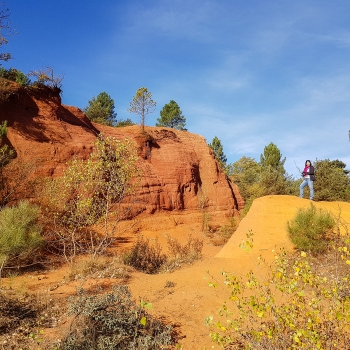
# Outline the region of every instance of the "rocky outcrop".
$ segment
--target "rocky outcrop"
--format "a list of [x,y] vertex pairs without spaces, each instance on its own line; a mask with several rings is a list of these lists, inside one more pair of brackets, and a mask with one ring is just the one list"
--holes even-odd
[[169,128],[155,127],[146,127],[143,132],[139,126],[115,128],[92,123],[81,110],[75,107],[62,105],[59,94],[48,90],[33,92],[29,93],[27,89],[17,87],[0,107],[0,121],[7,120],[9,129],[7,137],[9,143],[24,160],[39,159],[39,166],[38,172],[47,176],[59,176],[63,171],[67,162],[75,156],[83,158],[87,158],[91,151],[93,142],[100,132],[107,136],[113,136],[120,139],[129,138],[134,139],[138,147],[139,163],[143,174],[137,196],[137,201],[144,211],[150,214],[160,211],[180,211],[205,209],[209,211],[221,212],[227,215],[233,215],[243,207],[244,203],[236,185],[230,181],[220,169],[211,150],[202,136],[184,131],[180,131]]

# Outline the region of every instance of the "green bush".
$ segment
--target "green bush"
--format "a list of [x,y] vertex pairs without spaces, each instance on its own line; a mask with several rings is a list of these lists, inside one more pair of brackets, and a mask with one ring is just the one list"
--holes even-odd
[[0,69],[0,76],[8,80],[13,81],[17,83],[21,86],[28,86],[32,83],[31,82],[27,75],[26,75],[21,71],[14,68],[6,69],[2,67]]
[[127,286],[121,285],[116,285],[111,293],[99,296],[93,295],[86,295],[82,289],[78,291],[78,296],[72,299],[69,309],[69,315],[75,315],[70,328],[70,332],[61,343],[60,349],[65,350],[110,350],[117,349],[121,350],[152,349],[167,349],[176,343],[176,335],[174,331],[174,327],[170,324],[166,324],[152,316],[145,310],[152,305],[141,301],[139,305],[133,300],[130,292]]
[[124,263],[146,273],[151,274],[157,273],[165,262],[167,258],[165,254],[162,254],[160,245],[157,240],[154,245],[151,245],[149,239],[139,236],[137,240],[129,252],[125,255],[124,259]]
[[298,249],[318,253],[324,252],[327,248],[330,237],[330,235],[336,224],[335,220],[332,214],[322,209],[318,209],[311,203],[310,207],[306,209],[299,209],[293,220],[287,222],[287,231],[292,241]]
[[8,265],[13,261],[17,265],[26,262],[33,261],[35,256],[34,252],[38,250],[43,244],[43,240],[40,235],[41,231],[41,227],[37,223],[39,208],[30,204],[28,201],[22,201],[17,206],[4,208],[0,212],[0,264],[7,262]]

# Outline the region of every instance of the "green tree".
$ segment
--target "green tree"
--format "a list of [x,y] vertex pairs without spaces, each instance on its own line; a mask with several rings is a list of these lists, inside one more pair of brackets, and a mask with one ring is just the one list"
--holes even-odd
[[260,189],[258,185],[260,180],[261,167],[259,163],[255,161],[255,159],[248,157],[244,156],[235,162],[233,164],[230,176],[233,182],[239,187],[240,193],[245,201],[249,201],[252,197],[256,197],[260,195],[256,192]]
[[117,115],[114,111],[115,106],[114,101],[109,94],[105,92],[101,92],[96,98],[94,97],[88,101],[88,106],[83,109],[83,110],[89,119],[94,122],[110,126],[112,126],[115,124]]
[[280,151],[277,146],[273,143],[271,142],[269,145],[264,147],[264,151],[262,155],[261,153],[260,160],[260,164],[263,169],[270,167],[273,169],[277,170],[282,173],[285,173],[284,164],[286,159],[285,157],[282,161],[282,155]]
[[290,194],[289,184],[290,177],[286,173],[284,165],[286,158],[282,159],[282,155],[280,151],[276,145],[271,142],[270,144],[264,147],[264,151],[260,158],[261,171],[260,178],[260,186],[264,195]]
[[226,156],[223,151],[223,147],[220,140],[217,136],[215,136],[212,141],[209,145],[209,147],[213,150],[214,154],[215,157],[223,171],[225,171],[226,164],[227,160]]
[[[4,45],[8,43],[8,41],[5,37],[10,35],[13,34],[13,30],[11,29],[10,20],[9,21],[10,14],[9,9],[5,8],[4,9],[5,4],[3,1],[0,5],[2,8],[0,11],[0,46]],[[12,58],[10,53],[0,53],[0,60],[5,61],[7,61]]]
[[142,87],[137,90],[135,95],[130,103],[130,107],[127,109],[130,113],[134,113],[140,115],[141,119],[141,124],[143,132],[144,130],[145,122],[145,118],[147,114],[153,113],[156,107],[156,103],[152,98],[152,93],[148,91],[147,87]]
[[182,112],[178,104],[173,100],[171,100],[168,104],[164,105],[163,109],[159,112],[161,117],[157,119],[156,127],[157,126],[163,126],[172,128],[180,130],[186,130],[185,127],[186,123],[186,119],[182,114]]
[[337,160],[332,160],[327,159],[323,160],[318,160],[314,163],[316,179],[314,183],[315,196],[315,200],[332,201],[350,201],[350,179],[348,175],[347,175],[349,171],[345,170],[346,164],[341,161]]

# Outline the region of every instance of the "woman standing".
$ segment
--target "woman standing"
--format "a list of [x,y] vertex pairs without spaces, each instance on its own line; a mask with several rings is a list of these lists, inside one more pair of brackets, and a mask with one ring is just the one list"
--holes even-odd
[[310,200],[313,200],[314,195],[313,182],[315,179],[314,172],[314,168],[312,165],[310,160],[306,160],[305,165],[305,167],[302,173],[304,180],[300,186],[300,198],[304,197],[303,196],[304,188],[305,186],[309,186],[310,192]]

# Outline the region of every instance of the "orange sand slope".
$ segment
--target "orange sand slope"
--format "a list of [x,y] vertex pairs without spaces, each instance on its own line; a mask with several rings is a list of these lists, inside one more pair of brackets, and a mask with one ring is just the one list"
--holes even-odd
[[310,202],[314,204],[316,208],[322,208],[331,212],[336,216],[340,215],[346,223],[350,223],[350,203],[340,202],[312,202],[309,200],[291,196],[282,195],[280,196],[267,196],[259,198],[254,201],[250,210],[245,218],[241,222],[237,230],[228,242],[215,257],[228,258],[234,257],[237,252],[238,247],[242,240],[246,239],[246,234],[251,230],[253,233],[254,245],[257,251],[270,251],[276,248],[284,247],[287,250],[294,249],[288,237],[286,230],[286,223],[294,217],[298,208],[305,208],[310,206]]
[[[204,323],[205,318],[210,315],[216,315],[224,300],[227,300],[228,292],[223,283],[222,270],[237,274],[244,275],[258,266],[255,257],[262,255],[268,263],[272,261],[275,254],[273,250],[283,247],[288,251],[295,249],[289,240],[286,229],[286,222],[294,217],[298,208],[305,208],[310,205],[311,201],[291,196],[267,196],[255,200],[248,214],[241,222],[237,230],[226,245],[219,252],[211,250],[213,256],[208,256],[210,252],[209,246],[205,245],[204,259],[189,267],[183,268],[170,274],[146,275],[139,273],[132,280],[130,285],[133,295],[153,303],[153,310],[157,315],[161,314],[173,321],[181,323],[181,331],[186,337],[181,341],[182,349],[200,349],[209,348],[213,345],[210,341],[209,330]],[[350,203],[336,202],[313,202],[317,208],[323,208],[332,212],[336,215],[340,212],[344,222],[350,223]],[[250,230],[254,233],[254,248],[248,253],[239,247],[240,242],[246,239],[246,235]],[[175,228],[171,234],[181,236],[181,232],[186,231],[189,227],[180,225]],[[210,288],[207,283],[215,279],[219,286],[217,289]],[[174,288],[164,288],[166,281],[171,281],[176,284]],[[162,233],[171,231],[163,229]],[[157,232],[153,231],[153,235],[157,235]]]

